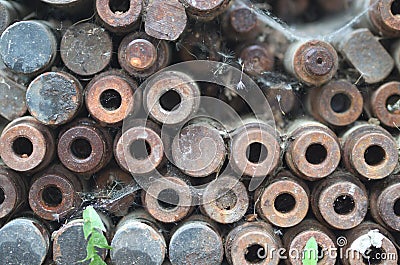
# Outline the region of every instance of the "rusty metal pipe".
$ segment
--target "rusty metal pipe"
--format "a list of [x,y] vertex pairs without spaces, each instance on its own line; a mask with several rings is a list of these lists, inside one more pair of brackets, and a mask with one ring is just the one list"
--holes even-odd
[[24,179],[15,172],[5,167],[1,166],[0,169],[0,219],[5,217],[15,212],[20,209],[25,205],[27,198],[27,186]]

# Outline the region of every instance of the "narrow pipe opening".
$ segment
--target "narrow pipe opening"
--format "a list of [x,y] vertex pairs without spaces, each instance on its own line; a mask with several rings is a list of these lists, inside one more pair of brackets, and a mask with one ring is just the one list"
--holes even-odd
[[151,153],[151,147],[149,143],[145,140],[142,139],[138,139],[131,144],[130,148],[130,152],[132,157],[138,160],[143,160],[148,158]]
[[12,145],[12,149],[15,154],[23,158],[26,158],[30,156],[33,152],[33,145],[31,141],[28,138],[24,137],[20,137],[15,140],[14,141]]
[[122,101],[121,95],[115,90],[113,89],[108,89],[101,93],[100,98],[100,102],[102,107],[107,110],[110,111],[116,110],[116,109],[120,108]]
[[398,0],[394,0],[391,5],[391,12],[394,16],[399,15],[400,15],[400,1]]
[[397,94],[389,96],[386,102],[386,109],[391,113],[399,113],[400,111],[400,95],[395,95]]
[[394,206],[394,211],[395,215],[399,216],[400,218],[400,198],[399,198],[395,201]]
[[342,195],[336,198],[333,206],[336,213],[341,215],[345,215],[350,213],[354,210],[355,206],[354,198],[352,196],[348,195]]
[[376,145],[373,145],[369,147],[365,150],[364,157],[366,163],[371,166],[375,166],[379,165],[385,161],[386,157],[386,153],[384,149],[380,146]]
[[250,263],[257,264],[255,263],[260,263],[264,260],[265,260],[267,256],[265,255],[267,254],[264,247],[259,244],[254,244],[248,247],[247,248],[245,254],[245,260],[249,262]]
[[167,111],[172,111],[177,109],[181,103],[181,97],[179,93],[173,90],[168,90],[160,97],[159,101],[162,108]]
[[0,188],[0,205],[4,203],[5,199],[5,194],[3,188]]
[[91,144],[88,140],[80,138],[73,141],[70,148],[72,153],[76,158],[81,159],[85,159],[89,158],[92,152],[92,148]]
[[287,213],[291,211],[295,208],[296,202],[295,198],[290,194],[288,193],[283,193],[276,197],[274,203],[274,208],[278,211],[282,213]]
[[384,260],[382,260],[382,256],[383,257],[385,252],[384,251],[382,248],[377,248],[373,246],[372,246],[368,249],[367,249],[363,256],[363,263],[367,265],[372,265],[383,264]]
[[114,13],[125,13],[129,11],[130,7],[130,0],[110,0],[109,3],[110,10]]
[[337,113],[343,113],[349,110],[351,106],[351,99],[346,94],[342,93],[338,93],[331,98],[331,102],[330,103],[332,110]]
[[252,143],[247,147],[246,154],[248,161],[252,163],[260,163],[266,160],[268,155],[268,151],[266,147],[262,143],[254,142],[256,143]]
[[167,210],[172,210],[177,208],[179,204],[179,195],[176,190],[172,189],[163,189],[159,194],[157,198],[157,201],[160,207]]
[[323,145],[319,144],[312,144],[307,148],[305,156],[307,161],[312,164],[319,164],[323,162],[327,157],[327,151],[325,147]]
[[232,210],[235,206],[237,202],[237,197],[235,193],[231,190],[225,189],[221,189],[218,193],[218,197],[216,200],[216,205],[219,209],[229,211],[227,210]]
[[55,186],[47,186],[49,187],[45,187],[42,192],[42,199],[45,204],[50,207],[56,207],[60,205],[62,201],[63,196],[61,190]]

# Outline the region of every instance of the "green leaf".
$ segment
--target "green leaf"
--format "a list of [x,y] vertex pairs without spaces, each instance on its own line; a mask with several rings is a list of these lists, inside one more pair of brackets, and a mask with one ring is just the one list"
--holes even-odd
[[95,256],[93,260],[91,261],[90,265],[107,265],[99,256]]
[[102,233],[97,230],[95,231],[94,231],[90,237],[88,244],[88,245],[99,248],[104,249],[110,249],[111,247],[109,246],[107,241],[105,237]]
[[85,239],[89,239],[88,238],[95,229],[98,229],[104,232],[106,231],[106,229],[100,217],[93,207],[94,206],[88,206],[83,212],[84,225],[83,229],[84,231],[84,235]]
[[311,237],[307,242],[305,247],[304,250],[302,264],[305,265],[317,265],[318,261],[318,244],[315,238],[313,237]]

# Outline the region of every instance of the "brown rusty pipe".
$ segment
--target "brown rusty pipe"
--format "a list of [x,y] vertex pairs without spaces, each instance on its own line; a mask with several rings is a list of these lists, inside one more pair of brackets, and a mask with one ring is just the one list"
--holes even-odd
[[135,119],[129,121],[129,125],[124,130],[119,132],[114,141],[114,156],[117,162],[122,169],[135,175],[147,174],[160,167],[165,163],[164,153],[165,145],[161,137],[161,128],[156,124],[148,120]]
[[400,19],[398,15],[400,14],[400,6],[398,0],[361,0],[359,1],[355,1],[355,12],[363,11],[368,9],[368,11],[361,20],[360,27],[367,27],[376,33],[382,36],[389,37],[398,37],[400,34]]
[[20,209],[24,206],[27,199],[27,185],[24,180],[20,175],[5,167],[1,165],[0,170],[0,219],[5,217],[15,212]]
[[370,195],[370,203],[371,213],[375,221],[391,230],[400,231],[400,195],[399,191],[400,187],[400,175],[392,175],[381,181],[372,187]]
[[82,182],[72,173],[60,165],[55,165],[34,176],[29,192],[29,204],[32,210],[41,218],[52,221],[58,221],[64,219],[69,216],[72,212],[77,210],[80,205],[81,201],[80,195],[78,193],[83,191]]
[[215,18],[222,13],[227,9],[230,2],[230,0],[217,0],[201,1],[181,0],[186,9],[187,13],[191,15],[194,19],[199,20],[205,22],[213,20]]
[[400,82],[392,81],[382,85],[373,92],[369,101],[369,107],[372,112],[373,116],[377,118],[385,126],[395,128],[400,126]]
[[309,202],[310,192],[308,187],[305,182],[298,178],[288,171],[281,171],[275,176],[269,179],[265,185],[258,188],[255,193],[256,209],[261,218],[276,226],[286,228],[294,226],[298,224],[306,217],[309,207]]
[[338,56],[336,50],[327,42],[317,40],[294,42],[288,49],[285,55],[284,61],[284,65],[287,71],[291,73],[302,82],[311,86],[319,86],[331,80],[336,73],[338,68]]
[[142,32],[135,32],[124,37],[118,49],[118,60],[122,68],[132,76],[138,78],[145,78],[157,72],[168,65],[171,59],[171,53],[170,48],[167,42],[163,40],[158,40]]
[[234,223],[242,219],[246,213],[250,202],[246,186],[236,178],[234,176],[224,175],[208,185],[203,194],[201,199],[202,201],[200,208],[202,213],[218,223],[227,224]]
[[261,177],[270,174],[278,165],[280,154],[280,142],[278,136],[275,131],[270,125],[258,121],[244,120],[245,124],[234,130],[230,138],[230,156],[229,160],[232,168],[236,173],[254,177]]
[[105,29],[92,23],[79,23],[68,28],[61,39],[60,50],[61,57],[66,67],[73,72],[82,76],[91,76],[104,70],[110,63],[113,51],[113,44],[110,36]]
[[172,223],[180,221],[192,213],[194,209],[193,205],[194,199],[188,178],[178,170],[174,169],[173,171],[169,170],[160,178],[150,183],[149,187],[142,191],[142,203],[149,214],[155,219],[164,223]]
[[77,78],[65,72],[47,72],[40,75],[31,82],[26,93],[26,101],[28,109],[32,116],[45,125],[58,126],[72,121],[76,116],[80,110],[83,104],[83,88]]
[[311,194],[311,203],[312,209],[315,215],[320,222],[334,229],[344,230],[351,229],[359,225],[364,219],[368,210],[368,193],[365,187],[359,179],[348,173],[342,172],[335,172],[330,176],[316,184],[313,189]]
[[[364,222],[355,228],[347,231],[345,234],[347,244],[344,246],[343,253],[341,260],[344,265],[356,265],[373,264],[398,265],[398,256],[394,238],[389,233],[389,232],[379,225],[372,222]],[[374,239],[378,239],[378,241],[374,241]],[[386,256],[386,259],[381,258]],[[384,253],[385,256],[381,255]]]
[[311,237],[315,238],[317,242],[319,247],[324,250],[321,254],[318,250],[318,265],[332,265],[336,264],[336,259],[335,254],[337,254],[335,250],[336,248],[336,238],[334,234],[328,229],[324,226],[319,223],[315,220],[310,219],[306,219],[298,225],[286,231],[283,237],[283,242],[285,249],[292,251],[295,253],[299,253],[299,255],[289,255],[288,254],[289,258],[285,260],[287,264],[298,265],[302,265],[302,254],[306,245],[306,244]]
[[216,224],[204,216],[194,215],[184,222],[176,229],[172,233],[169,245],[169,257],[172,264],[179,265],[186,265],[188,260],[197,264],[221,264],[224,252],[222,238]]
[[338,138],[329,128],[320,123],[309,120],[296,120],[287,130],[287,147],[285,157],[288,166],[295,174],[307,180],[314,181],[325,177],[332,173],[338,166],[341,158],[341,152]]
[[307,95],[307,106],[310,114],[316,119],[323,123],[334,126],[346,126],[352,124],[359,118],[363,110],[363,98],[358,88],[347,80],[334,80],[321,87],[312,88]]
[[145,110],[155,121],[168,125],[174,125],[182,123],[188,120],[198,111],[200,103],[200,90],[197,84],[187,75],[183,73],[175,71],[164,71],[149,81],[149,82],[144,89],[143,96],[143,102]]
[[0,251],[0,260],[5,264],[24,264],[28,265],[43,264],[50,248],[50,232],[46,226],[42,222],[35,218],[19,217],[10,221],[0,229],[0,247],[2,251]]
[[130,264],[134,261],[142,261],[147,263],[160,265],[163,263],[166,253],[167,246],[161,229],[154,220],[146,213],[144,211],[136,210],[119,221],[111,243],[112,250],[110,251],[111,263],[117,265]]
[[51,130],[34,119],[33,117],[27,116],[14,120],[5,127],[0,138],[0,154],[3,161],[7,166],[14,170],[24,172],[36,172],[48,166],[50,162],[54,159],[55,147],[55,143],[54,136]]
[[394,171],[398,162],[398,151],[397,144],[393,137],[386,130],[379,126],[365,123],[361,123],[354,126],[343,134],[341,138],[343,158],[343,163],[347,170],[352,173],[365,179],[381,179],[386,177]]
[[201,118],[190,121],[190,122],[187,126],[183,127],[177,135],[173,139],[171,147],[172,159],[175,165],[186,174],[192,177],[206,177],[220,170],[226,158],[227,151],[224,140],[220,132],[222,131],[222,126],[218,123],[210,119]]
[[72,171],[83,175],[88,176],[100,170],[105,166],[106,166],[111,159],[112,155],[112,140],[111,136],[107,130],[101,127],[92,120],[84,118],[71,123],[60,132],[58,143],[58,156],[62,164],[67,168]]
[[239,225],[230,231],[225,240],[225,252],[229,264],[236,265],[266,264],[273,265],[277,265],[280,260],[278,254],[278,250],[274,252],[270,250],[277,250],[281,248],[282,244],[280,238],[275,234],[272,226],[266,222],[260,221],[254,222],[247,222]]
[[[94,182],[94,186],[92,186],[92,192],[99,195],[98,201],[101,208],[117,216],[123,216],[127,214],[130,207],[134,205],[138,188],[132,176],[121,169],[117,167],[113,168],[107,168],[97,173],[93,178]],[[106,197],[102,197],[103,194]]]
[[139,24],[140,19],[142,12],[143,6],[142,1],[138,0],[129,0],[129,5],[117,5],[121,1],[101,0],[96,0],[95,6],[98,17],[104,26],[109,30],[113,32],[122,34],[136,28]]
[[263,44],[250,44],[252,45],[247,45],[242,48],[239,52],[239,58],[243,60],[243,68],[246,73],[252,76],[258,76],[265,72],[270,72],[274,70],[275,60],[274,55],[267,45]]
[[96,76],[90,81],[85,90],[85,98],[86,108],[94,119],[104,126],[119,126],[129,114],[137,113],[139,111],[141,104],[141,91],[137,89],[137,83],[127,75],[120,71],[112,70],[100,74]]

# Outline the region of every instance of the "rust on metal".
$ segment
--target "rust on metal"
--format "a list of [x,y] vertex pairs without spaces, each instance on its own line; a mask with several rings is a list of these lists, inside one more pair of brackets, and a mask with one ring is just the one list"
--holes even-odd
[[374,91],[371,97],[370,102],[370,107],[374,116],[384,125],[390,127],[396,127],[400,126],[400,82],[393,81],[384,84]]
[[275,62],[274,54],[269,50],[267,46],[263,45],[255,44],[247,46],[240,51],[239,56],[243,61],[244,67],[244,71],[248,74],[254,76],[260,75],[265,72],[273,71]]
[[9,169],[5,167],[1,166],[0,169],[0,218],[3,218],[15,212],[23,207],[27,199],[27,186],[23,178],[16,173]]

